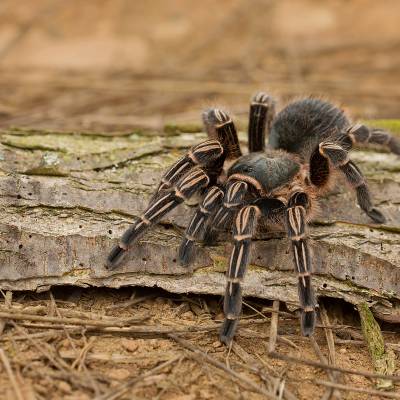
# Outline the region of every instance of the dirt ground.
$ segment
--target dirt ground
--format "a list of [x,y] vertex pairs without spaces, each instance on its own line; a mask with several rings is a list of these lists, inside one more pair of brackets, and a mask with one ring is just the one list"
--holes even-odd
[[[281,104],[298,95],[315,94],[329,98],[341,105],[357,118],[399,118],[400,90],[400,4],[397,0],[373,1],[252,0],[190,1],[179,0],[143,2],[124,0],[69,1],[51,0],[32,0],[28,3],[3,0],[0,4],[0,127],[18,126],[71,131],[128,131],[139,127],[159,131],[166,123],[195,121],[204,107],[215,104],[224,105],[238,117],[246,115],[250,95],[261,89],[273,94]],[[126,288],[118,290],[98,289],[56,288],[46,293],[15,293],[1,303],[1,312],[6,309],[30,315],[27,319],[1,319],[0,398],[45,399],[172,399],[183,400],[206,399],[263,399],[285,388],[297,399],[328,399],[332,394],[326,384],[332,380],[362,390],[376,390],[375,379],[343,373],[334,376],[323,369],[303,364],[305,360],[322,362],[310,340],[300,337],[297,317],[282,305],[275,353],[297,359],[285,360],[272,357],[268,350],[271,320],[270,303],[247,298],[242,320],[250,322],[243,326],[231,351],[218,342],[216,323],[223,317],[219,297],[190,295],[178,296],[154,289]],[[336,366],[373,373],[371,361],[362,337],[358,315],[348,304],[320,301],[326,307],[335,346]],[[117,326],[133,318],[133,326],[183,328],[188,330],[182,337],[200,351],[194,351],[167,334],[127,332]],[[386,342],[398,357],[394,374],[399,374],[399,326],[381,324]],[[330,354],[324,329],[317,329],[316,339],[324,358]],[[344,391],[342,399],[380,399],[382,395]],[[388,397],[400,398],[400,387],[398,383]],[[204,360],[204,354],[220,362],[219,366]],[[192,327],[205,327],[203,331],[189,332]],[[87,320],[100,322],[96,330]],[[65,318],[77,318],[74,324]],[[232,370],[241,376],[231,376]]]

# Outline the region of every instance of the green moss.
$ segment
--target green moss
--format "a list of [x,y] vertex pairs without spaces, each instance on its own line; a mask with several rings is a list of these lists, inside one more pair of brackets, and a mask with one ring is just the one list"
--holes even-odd
[[68,171],[64,170],[58,166],[42,166],[40,167],[32,168],[28,170],[24,171],[26,175],[34,175],[51,176],[55,176],[64,177],[68,176]]
[[[227,271],[228,267],[228,258],[219,254],[211,253],[210,256],[213,262],[213,265],[201,268],[196,270],[194,273],[201,274],[213,272],[225,273]],[[265,271],[265,267],[261,267],[251,264],[247,267],[248,272],[249,271],[256,272],[260,272]],[[221,250],[222,252],[222,247]]]
[[362,303],[357,306],[360,315],[362,328],[364,336],[366,339],[368,347],[370,353],[373,358],[378,358],[383,356],[385,351],[385,347],[383,337],[379,325],[376,321],[371,311],[366,303]]
[[18,127],[12,126],[0,132],[0,136],[8,134],[21,136],[40,135],[42,136],[47,135],[55,136],[59,135],[78,136],[89,136],[92,138],[100,137],[101,138],[108,138],[129,137],[133,135],[137,135],[144,136],[153,134],[154,136],[154,131],[149,131],[145,128],[137,129],[133,129],[128,131],[122,132],[97,132],[75,131],[61,131],[63,132],[49,130],[45,129],[39,129],[23,127]]
[[389,131],[397,136],[400,136],[400,120],[398,119],[371,119],[373,120],[370,120],[362,121],[369,126],[389,130]]
[[164,129],[164,133],[168,135],[177,135],[181,133],[198,133],[203,131],[203,127],[201,124],[197,123],[192,123],[188,122],[190,123],[180,123],[182,124],[174,123],[169,123],[165,124]]
[[65,134],[43,135],[42,133],[34,134],[29,135],[23,135],[3,134],[1,137],[1,143],[8,146],[28,150],[33,150],[52,151],[62,153],[72,153],[76,155],[95,154],[109,153],[115,151],[128,150],[134,150],[146,146],[155,141],[159,142],[159,138],[143,137],[141,136],[117,138],[97,137]]
[[[375,371],[380,374],[392,374],[394,371],[394,363],[393,354],[385,352],[385,345],[382,333],[379,325],[375,319],[371,311],[366,303],[360,303],[357,307],[360,317],[362,330],[367,346],[368,350],[374,366]],[[377,385],[380,388],[388,389],[393,387],[392,381],[378,378]]]

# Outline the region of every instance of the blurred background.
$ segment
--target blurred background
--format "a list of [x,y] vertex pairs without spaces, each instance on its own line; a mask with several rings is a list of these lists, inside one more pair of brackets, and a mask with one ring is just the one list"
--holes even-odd
[[335,0],[322,2],[315,0],[202,0],[153,0],[148,2],[129,0],[94,0],[90,1],[32,0],[28,1],[0,0],[0,126],[26,126],[65,130],[125,130],[137,126],[159,129],[169,120],[180,121],[197,120],[201,109],[211,104],[221,104],[237,115],[246,113],[249,97],[259,89],[273,94],[283,103],[294,96],[305,94],[321,95],[329,98],[351,111],[355,117],[374,118],[399,117],[400,89],[400,2],[396,0],[377,1],[373,0]]

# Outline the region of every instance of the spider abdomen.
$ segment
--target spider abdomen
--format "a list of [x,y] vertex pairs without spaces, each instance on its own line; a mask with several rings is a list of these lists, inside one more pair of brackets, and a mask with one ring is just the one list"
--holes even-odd
[[306,98],[289,104],[277,114],[272,124],[271,131],[269,137],[269,147],[276,149],[283,149],[290,153],[295,153],[306,159],[309,158],[312,151],[319,143],[327,138],[344,130],[349,127],[350,123],[342,110],[330,103],[319,99],[311,98]]
[[246,180],[246,177],[252,179],[261,186],[262,191],[266,193],[272,192],[273,190],[290,182],[299,171],[300,169],[300,164],[292,156],[281,151],[269,150],[264,152],[251,153],[247,155],[240,157],[237,162],[232,165],[228,172],[228,177],[234,175]]

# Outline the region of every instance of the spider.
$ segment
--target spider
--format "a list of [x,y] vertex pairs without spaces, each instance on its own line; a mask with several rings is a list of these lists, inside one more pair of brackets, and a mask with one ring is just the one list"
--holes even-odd
[[[336,171],[343,174],[349,184],[356,191],[358,206],[376,223],[385,223],[385,217],[372,203],[366,180],[360,170],[349,156],[349,150],[356,144],[374,143],[388,146],[393,153],[400,155],[400,143],[385,131],[358,124],[353,125],[341,109],[326,101],[315,98],[306,98],[291,102],[275,115],[275,100],[261,91],[251,99],[249,118],[248,141],[249,154],[243,156],[234,123],[227,113],[219,109],[209,109],[203,113],[203,120],[209,139],[193,147],[165,173],[147,208],[137,221],[128,228],[117,245],[113,248],[108,257],[106,266],[111,269],[115,268],[122,262],[124,255],[141,236],[171,210],[197,193],[200,197],[200,202],[187,228],[179,250],[179,260],[182,266],[188,266],[194,259],[195,242],[203,239],[208,243],[213,242],[221,231],[232,231],[233,243],[227,274],[227,283],[224,300],[224,317],[219,340],[228,345],[233,339],[242,309],[242,282],[250,260],[251,242],[260,224],[279,224],[284,227],[290,240],[295,270],[297,272],[301,331],[305,337],[313,334],[316,322],[317,299],[311,282],[312,263],[307,235],[307,225],[318,207],[318,200],[331,186]],[[265,144],[265,135],[269,136],[267,148]]]

